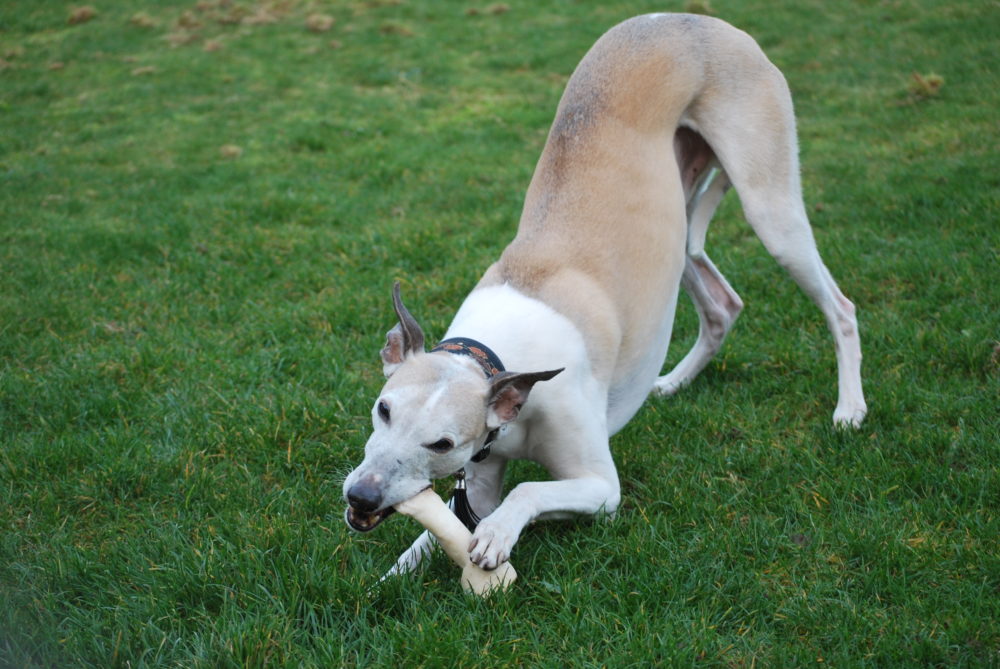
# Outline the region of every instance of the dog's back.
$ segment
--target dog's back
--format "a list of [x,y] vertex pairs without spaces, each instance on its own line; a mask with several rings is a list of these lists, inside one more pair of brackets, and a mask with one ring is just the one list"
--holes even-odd
[[780,77],[749,35],[711,17],[672,14],[640,16],[613,27],[592,47],[569,80],[527,194],[517,236],[480,285],[506,282],[556,308],[580,327],[593,357],[596,375],[611,388],[639,384],[641,393],[647,392],[666,354],[684,259],[687,234],[686,200],[673,140],[679,126],[700,128],[699,113],[720,86],[730,85],[734,67],[750,67],[758,80],[763,65]]

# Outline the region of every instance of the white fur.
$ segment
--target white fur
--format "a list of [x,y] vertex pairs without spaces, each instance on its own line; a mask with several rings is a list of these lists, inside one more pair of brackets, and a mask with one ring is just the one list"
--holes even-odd
[[[363,463],[345,480],[345,497],[379,502],[381,511],[423,490],[431,480],[465,466],[470,504],[482,519],[468,547],[472,561],[488,570],[506,561],[524,526],[535,519],[616,511],[621,491],[608,440],[637,411],[650,391],[669,396],[691,381],[717,352],[744,304],[705,252],[706,227],[728,187],[737,189],[747,219],[768,250],[823,312],[836,345],[839,394],[834,424],[857,427],[867,412],[860,376],[861,351],[853,305],[840,291],[818,254],[801,196],[794,116],[786,82],[749,36],[714,18],[656,14],[627,21],[608,32],[591,50],[571,78],[528,192],[517,237],[461,306],[445,336],[474,338],[494,349],[509,370],[528,373],[565,369],[528,392],[516,420],[506,423],[490,457],[476,464],[468,461],[486,440],[486,421],[499,394],[469,357],[411,347],[403,361],[399,325],[382,353],[388,382],[373,410],[373,430]],[[682,286],[695,303],[701,327],[695,346],[669,374],[657,378],[667,352],[679,290]],[[520,483],[500,502],[507,461],[528,458],[546,467],[553,480]],[[430,549],[433,540],[426,531],[399,559],[390,574],[411,570]],[[456,443],[447,453],[430,454],[425,447],[444,435]],[[392,404],[393,421],[380,420],[377,408],[382,400]],[[414,335],[424,336],[404,307]]]

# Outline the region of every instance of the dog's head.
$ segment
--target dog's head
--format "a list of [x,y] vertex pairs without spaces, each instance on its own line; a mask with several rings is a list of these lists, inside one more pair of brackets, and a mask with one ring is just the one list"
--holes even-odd
[[488,378],[472,358],[441,351],[427,353],[424,349],[424,335],[419,325],[402,303],[397,282],[393,291],[394,306],[399,322],[387,335],[381,354],[387,382],[372,408],[373,431],[365,446],[365,459],[344,481],[344,497],[348,504],[346,519],[349,526],[358,531],[370,531],[392,512],[394,505],[412,497],[430,485],[432,480],[450,475],[463,468],[473,455],[481,449],[491,431],[516,419],[534,384],[551,378],[562,370],[533,373],[500,372]]

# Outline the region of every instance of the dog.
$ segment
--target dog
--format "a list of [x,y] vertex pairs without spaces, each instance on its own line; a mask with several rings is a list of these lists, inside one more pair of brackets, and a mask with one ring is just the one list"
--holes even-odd
[[[737,191],[746,218],[769,252],[823,312],[835,343],[840,395],[832,419],[837,426],[859,426],[867,411],[861,383],[861,350],[854,305],[841,293],[817,251],[801,192],[794,114],[787,82],[750,36],[720,20],[701,15],[653,14],[629,19],[597,40],[570,78],[527,193],[517,235],[462,303],[441,345],[427,352],[423,331],[401,301],[398,282],[392,293],[398,324],[388,332],[381,356],[387,381],[372,410],[373,429],[362,462],[343,482],[347,524],[363,532],[374,528],[399,504],[431,485],[431,481],[464,469],[468,504],[478,518],[468,552],[473,563],[490,570],[508,559],[523,528],[533,520],[616,511],[621,490],[608,439],[630,420],[650,394],[671,395],[692,380],[714,356],[743,307],[741,299],[705,253],[706,230],[715,209],[730,185]],[[695,303],[701,328],[692,350],[666,376],[658,376],[665,360],[681,286]],[[506,462],[524,457],[545,466],[553,480],[520,483],[500,502]],[[426,531],[400,556],[390,574],[412,570],[434,545]]]

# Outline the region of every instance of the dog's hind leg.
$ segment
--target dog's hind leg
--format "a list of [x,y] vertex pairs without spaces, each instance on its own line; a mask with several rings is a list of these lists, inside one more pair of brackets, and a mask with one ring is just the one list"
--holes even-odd
[[[739,195],[746,218],[769,252],[822,311],[834,339],[838,370],[839,398],[832,420],[838,426],[859,426],[866,413],[860,373],[861,351],[854,305],[840,291],[818,252],[801,194],[796,133],[791,99],[785,79],[758,51],[756,81],[752,88],[730,90],[720,87],[700,107],[697,120],[702,133],[720,161]],[[747,53],[746,62],[756,57]]]
[[834,424],[841,426],[859,427],[867,411],[860,374],[861,350],[854,305],[840,290],[818,253],[800,195],[781,200],[773,194],[752,190],[745,196],[740,195],[746,216],[769,252],[822,311],[834,340],[838,369],[838,402],[833,417]]
[[693,302],[699,317],[699,334],[694,346],[675,368],[655,382],[653,391],[661,395],[672,395],[694,378],[716,354],[743,307],[742,301],[704,251],[705,238],[709,222],[730,184],[726,173],[710,164],[703,181],[699,183],[688,203],[688,215],[689,227],[686,262],[682,278],[682,286]]

